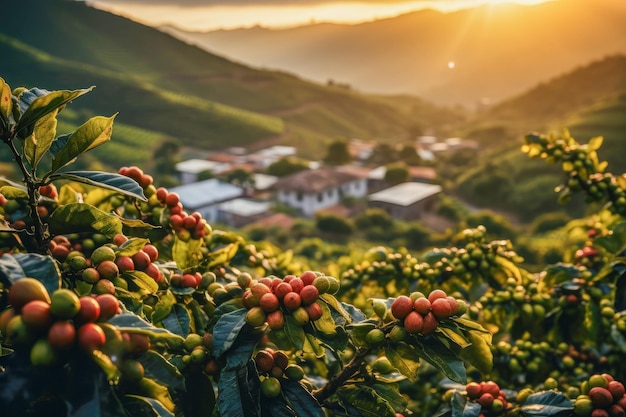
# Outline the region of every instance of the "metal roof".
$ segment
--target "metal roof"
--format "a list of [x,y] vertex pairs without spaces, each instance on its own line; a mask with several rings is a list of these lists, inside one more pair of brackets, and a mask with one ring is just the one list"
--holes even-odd
[[183,172],[196,174],[205,171],[209,171],[209,170],[214,172],[223,171],[229,165],[221,162],[210,161],[202,159],[190,159],[178,163],[175,165],[177,172]]
[[224,212],[244,217],[252,216],[264,213],[268,211],[270,207],[270,203],[251,200],[241,198],[238,198],[219,204],[219,209]]
[[388,203],[403,206],[408,206],[429,197],[439,193],[442,191],[442,187],[438,185],[427,184],[415,182],[408,182],[393,186],[372,194],[368,196],[368,200]]
[[196,209],[240,197],[244,193],[243,189],[214,178],[212,179],[196,182],[172,188],[168,191],[177,193],[180,197],[181,201],[186,208],[192,209]]

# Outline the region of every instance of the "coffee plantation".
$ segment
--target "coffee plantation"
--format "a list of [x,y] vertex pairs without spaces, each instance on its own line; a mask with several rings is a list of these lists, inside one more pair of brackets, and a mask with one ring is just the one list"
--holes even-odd
[[581,145],[567,134],[526,136],[523,152],[562,165],[565,180],[558,193],[563,203],[574,193],[582,193],[600,208],[580,223],[585,233],[572,253],[537,274],[520,268],[521,260],[508,240],[487,241],[484,226],[462,231],[447,248],[436,248],[420,255],[383,247],[372,248],[359,259],[327,266],[336,276],[293,262],[290,252],[264,249],[236,233],[213,229],[199,213],[188,213],[177,195],[160,186],[139,167],[123,167],[116,173],[70,170],[71,164],[84,153],[111,140],[115,116],[90,118],[74,132],[57,134],[57,114],[91,89],[54,91],[10,87],[0,78],[0,136],[24,179],[20,182],[0,179],[0,354],[0,411],[2,416],[185,416],[305,416],[471,416],[625,416],[626,400],[624,387],[626,332],[626,261],[626,177],[609,174],[597,154],[602,138]]

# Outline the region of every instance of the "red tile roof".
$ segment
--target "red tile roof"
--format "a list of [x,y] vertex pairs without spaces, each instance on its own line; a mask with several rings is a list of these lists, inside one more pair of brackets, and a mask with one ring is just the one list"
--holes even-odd
[[276,189],[287,191],[299,191],[307,193],[318,193],[343,184],[360,179],[358,176],[330,167],[323,167],[318,169],[301,171],[297,173],[282,178],[272,187]]

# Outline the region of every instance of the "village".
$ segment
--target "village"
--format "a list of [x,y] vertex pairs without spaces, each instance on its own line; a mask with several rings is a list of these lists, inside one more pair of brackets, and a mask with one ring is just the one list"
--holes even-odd
[[[197,158],[188,159],[176,164],[176,169],[181,185],[172,188],[187,209],[201,213],[210,223],[220,223],[233,227],[242,227],[248,225],[289,227],[297,216],[311,218],[320,212],[331,213],[348,218],[368,208],[379,208],[386,211],[392,218],[405,221],[418,220],[434,210],[437,199],[442,192],[433,163],[438,154],[466,147],[477,148],[475,141],[451,138],[440,141],[435,136],[421,136],[415,139],[415,152],[419,161],[424,161],[418,166],[412,165],[406,166],[407,174],[405,180],[391,185],[386,175],[389,164],[376,166],[371,165],[371,156],[376,144],[355,139],[347,143],[351,162],[339,165],[330,165],[317,161],[307,161],[308,168],[285,176],[267,175],[267,169],[274,163],[297,156],[297,148],[290,146],[274,145],[249,154],[242,148],[229,148],[224,151],[211,153],[203,159]],[[246,181],[225,181],[226,174],[236,171],[247,173]],[[279,206],[289,210],[274,210]],[[348,204],[356,200],[361,204]]]

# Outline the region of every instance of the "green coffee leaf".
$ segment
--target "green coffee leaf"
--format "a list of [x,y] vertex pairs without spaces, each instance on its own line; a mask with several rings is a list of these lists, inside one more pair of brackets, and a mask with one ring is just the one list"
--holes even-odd
[[226,264],[235,256],[238,250],[239,246],[237,243],[231,243],[219,249],[208,254],[207,257],[210,259],[206,267],[209,270],[221,265]]
[[117,234],[122,233],[122,224],[119,218],[111,214],[102,211],[88,204],[76,203],[71,203],[59,207],[51,214],[49,223],[51,231],[55,234],[77,233],[84,232],[99,232],[111,238]]
[[15,254],[5,254],[0,257],[0,281],[9,286],[15,282],[25,277],[30,277],[41,281],[48,291],[50,293],[61,287],[61,273],[55,260],[50,256],[31,253],[19,253]]
[[304,349],[306,336],[304,331],[291,315],[287,315],[285,318],[285,332],[287,336],[296,349],[300,350]]
[[298,417],[324,417],[325,415],[324,411],[321,406],[308,390],[307,390],[298,382],[287,379],[283,379],[281,382],[281,389],[287,399]]
[[241,308],[222,315],[213,328],[213,357],[219,357],[229,349],[231,348],[242,328],[246,324],[245,317],[248,310]]
[[218,384],[218,390],[219,392],[217,404],[221,416],[238,417],[248,417],[244,410],[241,395],[239,388],[239,384],[236,370],[222,370]]
[[403,375],[413,382],[417,380],[418,376],[418,372],[420,365],[420,355],[416,349],[402,342],[394,345],[389,344],[385,346],[384,350],[387,357],[394,367]]
[[333,319],[329,308],[327,304],[323,302],[317,302],[321,307],[323,312],[322,317],[314,322],[314,325],[317,330],[327,335],[331,336],[337,334],[336,325]]
[[145,201],[147,200],[140,185],[134,180],[128,177],[119,174],[96,171],[68,171],[50,176],[50,180],[54,181],[60,179],[74,181],[114,191],[131,197],[138,198]]
[[522,414],[527,417],[554,417],[559,416],[563,417],[571,415],[574,408],[572,401],[563,394],[555,391],[550,390],[535,393],[529,396],[521,408]]
[[112,132],[113,121],[116,115],[114,115],[108,118],[101,116],[94,117],[89,120],[79,127],[76,131],[60,140],[65,143],[58,149],[54,145],[50,148],[53,153],[52,166],[52,171],[54,172],[70,163],[79,155],[110,140]]
[[137,270],[130,270],[122,272],[122,277],[131,282],[135,285],[140,289],[147,291],[149,293],[156,293],[159,287],[155,280],[144,272]]
[[493,364],[493,354],[490,347],[491,334],[488,341],[485,337],[485,333],[480,332],[475,330],[471,330],[465,334],[471,343],[471,345],[462,350],[460,356],[469,363],[481,372],[487,374],[492,370]]
[[23,92],[18,98],[18,102],[21,108],[26,104],[28,108],[22,108],[22,116],[15,126],[15,130],[20,138],[25,138],[30,134],[29,129],[40,119],[48,114],[58,110],[65,105],[76,98],[92,90],[94,87],[72,91],[64,90],[49,92],[45,90],[37,89],[33,89]]
[[469,402],[466,396],[459,393],[460,392],[454,392],[451,402],[452,416],[455,417],[479,417],[482,407],[479,403],[470,401]]
[[467,377],[466,370],[462,361],[451,351],[434,338],[430,338],[422,343],[417,343],[413,345],[421,357],[443,373],[447,377],[453,381],[465,384]]
[[152,322],[156,323],[160,323],[163,319],[171,314],[172,309],[174,304],[176,303],[176,299],[172,293],[168,290],[160,296],[159,301],[155,304],[151,319]]
[[134,237],[129,239],[121,245],[118,248],[115,252],[117,256],[132,256],[138,253],[146,244],[150,243],[149,239],[142,238],[138,238]]
[[[185,269],[197,262],[200,257],[200,251],[203,243],[203,239],[191,239],[187,241],[182,240],[176,236],[172,250],[172,257],[180,269]],[[211,269],[211,267],[207,267],[207,269]]]
[[162,322],[163,326],[171,332],[178,335],[182,337],[187,337],[189,333],[191,323],[189,314],[187,310],[182,306],[178,304],[174,304],[171,312]]
[[58,110],[54,110],[54,111],[42,117],[35,123],[33,131],[25,140],[24,147],[24,155],[33,169],[36,169],[39,163],[50,147],[56,135],[57,117]]
[[167,410],[161,402],[153,398],[146,397],[132,394],[126,394],[124,405],[131,413],[130,415],[152,416],[157,417],[174,417],[174,414]]
[[359,412],[362,417],[395,417],[396,415],[395,411],[386,400],[378,395],[375,390],[369,387],[361,385],[350,385],[340,388],[337,392],[338,396],[344,401],[348,403]]
[[154,350],[149,350],[139,357],[138,360],[143,366],[147,377],[151,378],[162,384],[177,390],[184,390],[185,386],[183,376],[178,369],[165,358]]

